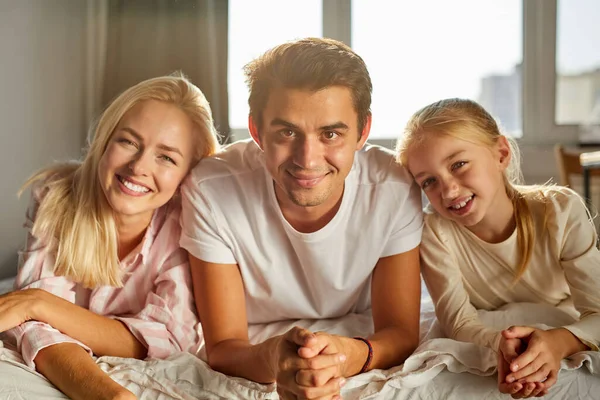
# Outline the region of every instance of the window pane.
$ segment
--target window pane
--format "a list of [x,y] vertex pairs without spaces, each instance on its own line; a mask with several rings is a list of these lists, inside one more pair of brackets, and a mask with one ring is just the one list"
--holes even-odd
[[591,123],[600,124],[600,2],[596,0],[559,0],[557,14],[557,43],[556,68],[557,72],[556,93],[556,124],[587,124]]
[[373,81],[373,122],[371,138],[398,138],[412,112],[432,102],[449,97],[462,97],[479,101],[500,123],[505,133],[520,137],[522,129],[521,116],[522,0],[426,0],[420,1],[352,0],[352,46],[365,60]]
[[248,93],[242,69],[244,65],[270,48],[287,41],[308,36],[317,37],[322,37],[322,0],[298,0],[294,1],[266,0],[229,0],[229,29],[228,70],[229,116],[231,129],[247,128],[248,108]]

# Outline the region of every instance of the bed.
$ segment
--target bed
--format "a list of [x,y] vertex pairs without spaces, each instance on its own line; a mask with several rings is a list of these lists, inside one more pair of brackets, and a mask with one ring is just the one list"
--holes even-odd
[[[468,343],[462,343],[443,338],[438,327],[429,294],[424,289],[422,300],[421,327],[421,344],[417,350],[403,365],[386,371],[376,370],[349,379],[342,392],[344,400],[365,399],[404,399],[408,400],[459,399],[506,399],[511,397],[497,392],[495,355],[491,350]],[[164,360],[152,360],[144,361],[111,357],[102,357],[96,360],[99,366],[115,380],[133,392],[141,399],[163,400],[174,399],[278,399],[274,385],[262,385],[239,378],[231,378],[210,369],[201,359],[190,354],[181,353]],[[600,399],[600,354],[593,352],[582,352],[563,362],[557,383],[544,398],[548,400],[569,399]],[[0,348],[0,398],[39,399],[67,399],[41,376],[22,365],[19,354],[7,348]],[[353,314],[340,319],[315,321],[306,320],[251,326],[249,332],[252,341],[256,342],[285,331],[295,325],[347,335],[368,335],[372,330],[371,315]],[[513,324],[533,324],[533,320],[544,320],[546,326],[561,326],[569,316],[553,308],[535,304],[517,304],[492,312],[482,312],[481,316],[485,323],[501,326]]]

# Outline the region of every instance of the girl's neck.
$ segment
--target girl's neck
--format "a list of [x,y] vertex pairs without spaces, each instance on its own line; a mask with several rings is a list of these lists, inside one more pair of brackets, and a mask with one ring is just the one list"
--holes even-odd
[[118,256],[119,260],[122,260],[136,248],[143,239],[146,231],[151,221],[153,213],[148,214],[150,215],[138,216],[116,217],[116,222],[118,242]]
[[496,201],[493,202],[488,209],[488,212],[480,222],[474,226],[466,227],[483,241],[490,243],[499,243],[504,241],[512,235],[516,227],[516,222],[514,214],[514,205],[511,199],[505,194],[496,197]]

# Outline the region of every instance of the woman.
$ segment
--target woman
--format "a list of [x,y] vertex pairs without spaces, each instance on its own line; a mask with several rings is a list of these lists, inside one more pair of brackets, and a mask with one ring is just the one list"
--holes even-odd
[[0,328],[13,340],[28,366],[36,369],[72,399],[92,398],[127,399],[136,397],[109,378],[95,363],[90,355],[144,358],[164,358],[175,352],[192,350],[198,341],[187,254],[179,247],[180,225],[179,186],[190,170],[200,159],[216,152],[218,143],[209,105],[201,91],[182,76],[165,76],[144,81],[125,91],[110,104],[101,117],[85,158],[81,163],[70,163],[46,168],[29,179],[23,187],[32,186],[32,202],[27,214],[28,237],[25,251],[20,254],[20,266],[15,288],[22,289],[0,297]]

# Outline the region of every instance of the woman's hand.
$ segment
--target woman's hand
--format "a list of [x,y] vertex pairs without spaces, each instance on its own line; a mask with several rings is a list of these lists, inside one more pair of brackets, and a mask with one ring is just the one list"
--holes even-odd
[[38,319],[37,313],[43,302],[45,296],[49,294],[41,289],[25,289],[11,292],[0,296],[0,332],[8,330],[20,325],[25,322]]
[[345,358],[334,349],[333,344],[323,338],[324,334],[315,334],[303,328],[294,327],[280,338],[277,348],[277,364],[275,373],[278,393],[281,399],[338,399],[340,390],[345,382],[342,374],[342,370]]

